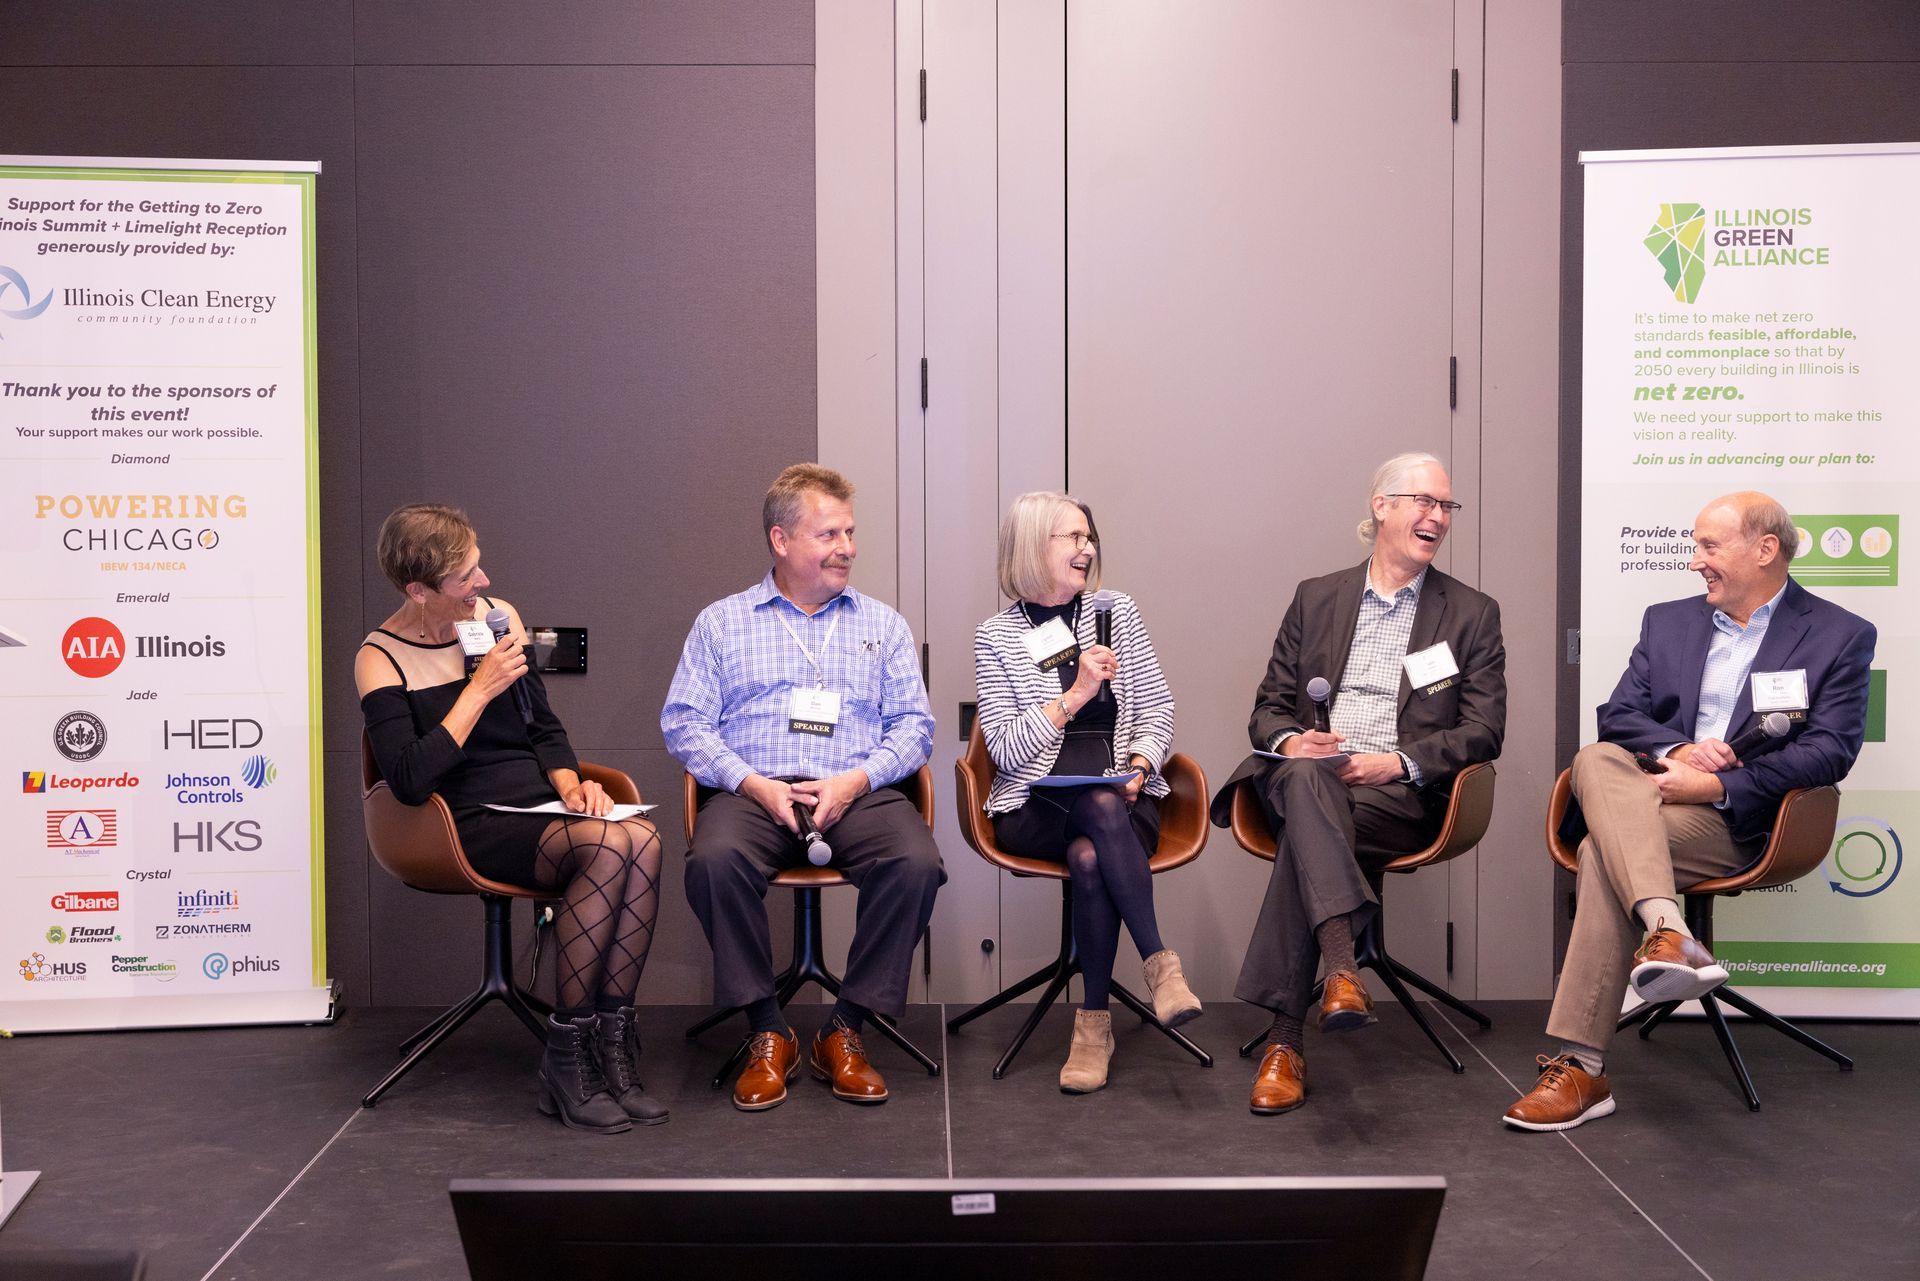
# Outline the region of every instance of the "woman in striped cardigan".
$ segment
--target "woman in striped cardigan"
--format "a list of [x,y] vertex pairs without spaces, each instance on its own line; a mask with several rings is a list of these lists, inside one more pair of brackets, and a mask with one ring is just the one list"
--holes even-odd
[[[1084,974],[1085,999],[1076,1014],[1069,1057],[1059,1076],[1062,1091],[1081,1094],[1105,1087],[1113,1043],[1108,998],[1121,923],[1125,923],[1141,955],[1157,1018],[1171,1028],[1203,1012],[1184,978],[1178,955],[1162,946],[1154,913],[1149,857],[1159,838],[1158,800],[1170,790],[1159,771],[1172,749],[1174,703],[1136,606],[1125,593],[1101,592],[1097,537],[1088,507],[1061,493],[1034,492],[1016,498],[999,531],[998,568],[1001,591],[1016,602],[977,627],[974,643],[979,724],[997,773],[986,804],[1001,848],[1018,855],[1065,861],[1071,878],[1074,935]],[[1073,787],[1033,786],[1045,777],[1061,775],[1127,777],[1129,781]],[[1096,643],[1095,614],[1111,609],[1112,646]]]

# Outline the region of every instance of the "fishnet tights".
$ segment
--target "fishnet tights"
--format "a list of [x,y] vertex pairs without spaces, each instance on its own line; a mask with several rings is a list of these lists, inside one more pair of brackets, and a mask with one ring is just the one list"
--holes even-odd
[[652,826],[636,819],[621,823],[585,818],[555,822],[543,833],[537,853],[535,875],[542,889],[565,885],[562,906],[555,917],[560,1009],[586,1009],[599,997],[625,1005],[632,1004],[653,938],[659,904],[662,846]]

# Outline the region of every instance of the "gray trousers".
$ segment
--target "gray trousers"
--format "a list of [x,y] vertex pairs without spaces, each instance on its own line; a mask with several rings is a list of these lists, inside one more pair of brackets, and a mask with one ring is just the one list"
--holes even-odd
[[1333,917],[1351,914],[1355,937],[1378,909],[1377,882],[1382,866],[1396,856],[1424,848],[1437,832],[1444,813],[1434,811],[1418,789],[1406,783],[1351,787],[1340,781],[1333,767],[1307,758],[1277,762],[1258,784],[1265,809],[1276,836],[1277,853],[1264,900],[1234,992],[1238,999],[1301,1018],[1309,1005],[1318,962],[1315,928]]
[[[930,918],[937,890],[946,878],[939,852],[916,806],[903,793],[884,787],[857,799],[824,835],[834,851],[831,865],[857,887],[856,926],[842,987],[842,998],[896,1020],[903,1015],[913,952]],[[764,902],[770,879],[781,869],[806,864],[805,847],[753,800],[720,791],[701,805],[685,869],[686,894],[714,953],[715,1003],[723,1008],[745,1005],[775,995],[769,924]]]
[[1677,898],[1676,889],[1741,869],[1757,856],[1736,846],[1722,813],[1708,805],[1662,805],[1656,784],[1635,765],[1629,752],[1615,744],[1599,743],[1584,748],[1575,756],[1570,783],[1590,832],[1580,845],[1575,919],[1546,1031],[1554,1038],[1603,1050],[1610,1044],[1621,1011],[1633,955],[1646,931],[1633,910],[1636,903],[1649,898]]

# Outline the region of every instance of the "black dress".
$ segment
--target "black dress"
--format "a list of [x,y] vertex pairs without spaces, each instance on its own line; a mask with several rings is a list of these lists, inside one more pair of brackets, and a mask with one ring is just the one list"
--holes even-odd
[[468,678],[417,687],[425,658],[458,646],[458,639],[438,645],[420,644],[379,628],[363,644],[381,652],[400,676],[402,684],[373,690],[361,699],[367,735],[381,773],[402,803],[421,804],[436,791],[448,803],[467,858],[482,875],[510,884],[536,886],[534,868],[539,838],[554,818],[544,815],[512,814],[485,809],[486,804],[539,805],[558,799],[546,772],[556,769],[578,770],[578,763],[562,726],[551,710],[540,675],[530,666],[519,683],[529,691],[533,722],[524,724],[513,695],[505,690],[487,704],[462,748],[440,723],[467,686]]
[[[996,843],[1005,851],[1024,857],[1064,861],[1067,846],[1066,819],[1073,802],[1088,788],[1033,788],[1020,808],[993,816]],[[1049,772],[1058,775],[1091,776],[1104,774],[1113,760],[1113,737],[1117,722],[1117,707],[1111,698],[1089,701],[1068,724],[1060,751]],[[1160,821],[1157,799],[1141,793],[1130,812],[1131,826],[1148,856],[1157,848]],[[1074,627],[1081,598],[1058,606],[1022,605],[1031,625],[1038,627],[1057,617]],[[1077,679],[1078,657],[1057,666],[1061,691],[1069,690]]]

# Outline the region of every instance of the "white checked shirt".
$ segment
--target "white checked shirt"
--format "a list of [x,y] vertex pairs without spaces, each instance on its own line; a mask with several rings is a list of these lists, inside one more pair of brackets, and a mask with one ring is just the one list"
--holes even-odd
[[[1330,727],[1351,753],[1397,752],[1399,685],[1426,569],[1387,599],[1373,588],[1370,563],[1359,607],[1355,629],[1340,684],[1330,710]],[[1408,780],[1418,786],[1422,781],[1418,768],[1405,753],[1398,753],[1406,767]]]

